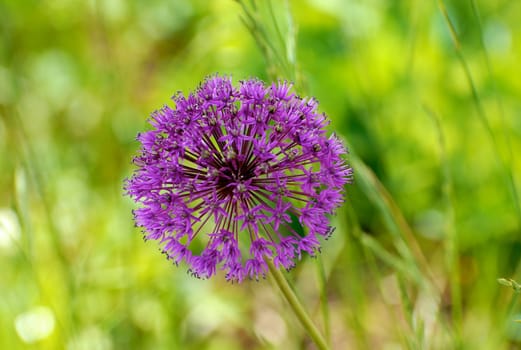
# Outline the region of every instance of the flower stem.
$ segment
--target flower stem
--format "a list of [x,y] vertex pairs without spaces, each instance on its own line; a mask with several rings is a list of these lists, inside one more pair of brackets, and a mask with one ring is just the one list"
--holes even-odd
[[272,261],[268,260],[267,262],[271,274],[276,283],[286,300],[308,334],[316,345],[321,350],[330,350],[324,338],[312,321],[302,305],[286,279],[279,269],[274,266]]

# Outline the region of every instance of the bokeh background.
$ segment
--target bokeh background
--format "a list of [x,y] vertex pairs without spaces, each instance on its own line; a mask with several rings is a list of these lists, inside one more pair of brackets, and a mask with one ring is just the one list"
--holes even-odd
[[[325,0],[271,2],[283,34],[291,35],[288,6],[296,34],[295,51],[297,90],[316,97],[332,121],[330,128],[350,144],[355,183],[348,187],[346,204],[333,219],[337,232],[324,244],[320,261],[306,258],[288,277],[310,313],[336,349],[402,349],[413,348],[518,349],[521,345],[521,325],[515,290],[497,283],[497,278],[521,278],[521,213],[519,206],[521,131],[521,2],[512,0],[437,1]],[[123,195],[123,180],[132,173],[131,159],[139,146],[134,136],[147,127],[148,114],[166,104],[176,91],[190,92],[208,73],[232,74],[234,81],[255,76],[269,81],[275,74],[242,21],[245,13],[236,1],[116,0],[0,0],[0,349],[309,349],[313,347],[270,280],[232,285],[225,282],[222,275],[207,281],[196,280],[164,259],[154,242],[144,243],[132,220],[133,203]],[[268,15],[259,17],[271,24]]]

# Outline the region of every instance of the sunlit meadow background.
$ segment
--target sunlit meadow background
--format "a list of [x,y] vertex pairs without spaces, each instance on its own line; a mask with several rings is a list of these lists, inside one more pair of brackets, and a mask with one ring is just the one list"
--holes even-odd
[[[299,93],[315,96],[332,121],[330,128],[349,143],[355,176],[343,207],[332,220],[337,232],[324,244],[320,259],[305,258],[287,277],[333,349],[519,349],[521,345],[521,316],[515,290],[497,282],[497,278],[521,279],[521,242],[519,200],[521,181],[521,2],[516,0],[432,1],[334,0],[272,1],[273,12],[261,1],[252,19],[236,1],[116,0],[63,1],[0,0],[0,349],[309,349],[313,346],[270,279],[231,286],[221,274],[210,280],[196,280],[164,259],[154,242],[143,243],[141,232],[133,226],[131,211],[135,204],[123,196],[122,183],[132,172],[131,158],[138,148],[135,135],[146,128],[149,113],[165,104],[176,91],[190,92],[208,73],[232,74],[234,81],[255,76],[267,80],[277,77],[295,79]],[[263,35],[274,47],[263,51]],[[251,36],[246,25],[259,24]]]

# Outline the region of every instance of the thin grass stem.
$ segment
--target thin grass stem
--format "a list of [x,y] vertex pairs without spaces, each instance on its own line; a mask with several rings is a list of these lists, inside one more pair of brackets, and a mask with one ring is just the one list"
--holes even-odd
[[514,178],[511,166],[502,158],[500,150],[499,143],[487,117],[479,96],[470,68],[462,50],[462,46],[454,25],[449,15],[443,0],[438,0],[438,5],[449,30],[451,35],[456,55],[461,65],[470,88],[479,119],[483,125],[491,140],[494,151],[498,157],[496,157],[498,161],[504,177],[504,181],[506,182],[513,200],[518,222],[518,229],[521,230],[521,206],[516,184]]
[[329,304],[328,300],[327,287],[327,278],[325,269],[323,261],[320,255],[316,258],[316,264],[318,279],[318,283],[320,298],[320,306],[322,317],[324,323],[325,337],[326,341],[329,345],[331,340],[330,319]]
[[446,142],[441,124],[438,115],[424,104],[424,109],[429,117],[433,120],[438,138],[442,176],[442,191],[444,199],[447,218],[445,226],[445,254],[446,266],[449,276],[451,297],[452,309],[452,319],[456,337],[461,340],[461,328],[463,317],[461,283],[461,276],[459,260],[459,242],[457,233],[455,229],[455,216],[453,187],[453,183],[448,161],[446,146]]

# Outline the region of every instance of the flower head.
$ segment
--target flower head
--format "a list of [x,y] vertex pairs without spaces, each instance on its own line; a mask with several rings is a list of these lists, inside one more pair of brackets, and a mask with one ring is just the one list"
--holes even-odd
[[351,179],[351,170],[340,156],[347,151],[335,135],[327,137],[324,128],[328,123],[326,116],[317,112],[317,102],[313,99],[304,99],[291,92],[291,85],[283,83],[266,86],[259,80],[242,81],[238,88],[233,87],[231,78],[214,76],[206,79],[195,92],[186,97],[180,93],[174,96],[175,108],[165,107],[153,113],[150,122],[154,129],[137,135],[141,145],[140,153],[133,159],[138,168],[126,184],[127,193],[142,206],[134,211],[136,225],[143,228],[146,238],[159,241],[163,251],[177,264],[185,261],[194,277],[209,278],[222,268],[228,280],[240,282],[246,277],[257,279],[267,272],[266,259],[272,259],[277,267],[292,268],[304,252],[314,256],[321,246],[318,237],[328,237],[332,231],[327,218],[343,201],[342,188]]

